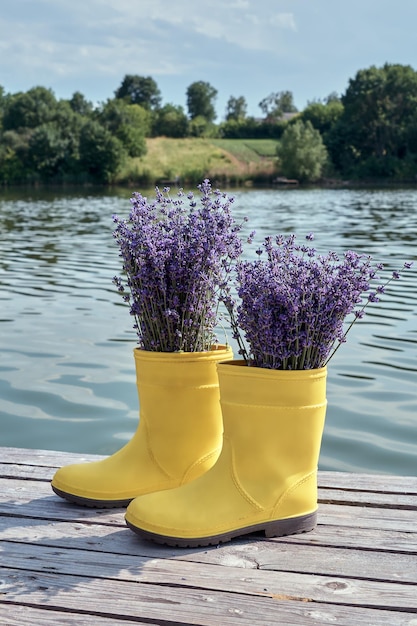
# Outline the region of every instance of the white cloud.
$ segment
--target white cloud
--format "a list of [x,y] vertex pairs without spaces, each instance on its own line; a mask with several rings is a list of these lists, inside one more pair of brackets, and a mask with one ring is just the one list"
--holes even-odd
[[221,72],[224,58],[231,50],[274,53],[282,46],[281,37],[295,29],[295,19],[291,13],[275,13],[276,0],[236,0],[229,2],[213,0],[209,3],[192,0],[139,0],[21,0],[30,12],[29,20],[12,8],[8,19],[6,11],[0,19],[0,48],[4,65],[7,58],[7,67],[2,80],[8,80],[15,70],[27,76],[33,74],[36,85],[47,76],[49,85],[55,78],[74,77],[81,74],[89,74],[93,80],[99,76],[114,77],[115,81],[126,73],[136,73],[155,76],[172,76],[201,71],[205,67],[212,67],[217,64]]
[[257,113],[257,103],[268,93],[282,89],[293,90],[298,107],[300,101],[324,96],[334,90],[341,92],[354,72],[369,65],[387,62],[412,63],[415,58],[415,34],[412,26],[417,18],[416,0],[402,0],[401,12],[393,12],[391,0],[355,0],[343,5],[327,0],[296,2],[291,0],[151,0],[1,0],[0,25],[0,84],[9,92],[27,89],[35,85],[44,85],[67,97],[77,89],[95,101],[110,97],[126,73],[153,76],[161,85],[165,99],[178,103],[184,96],[185,88],[194,80],[209,80],[226,99],[230,94],[243,95],[253,102]]
[[[177,0],[175,4],[167,0],[142,0],[134,4],[131,0],[96,0],[97,4],[105,5],[110,12],[112,23],[117,25],[118,32],[123,26],[129,35],[136,25],[140,34],[146,27],[150,32],[164,25],[181,26],[183,37],[197,35],[217,40],[222,40],[243,49],[270,50],[272,42],[277,36],[277,28],[283,31],[296,31],[295,16],[289,12],[276,13],[274,0],[238,0],[228,3],[223,0],[211,0],[210,4],[193,0]],[[102,23],[107,19],[105,15],[101,19]]]
[[297,31],[297,28],[294,15],[291,13],[281,13],[273,15],[270,19],[270,23],[274,26],[277,26],[278,28],[289,29],[287,30]]

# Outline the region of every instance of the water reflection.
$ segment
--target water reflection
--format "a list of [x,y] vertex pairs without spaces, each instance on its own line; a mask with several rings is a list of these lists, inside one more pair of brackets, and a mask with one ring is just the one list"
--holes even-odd
[[[110,454],[128,439],[136,426],[138,403],[135,384],[132,350],[136,342],[127,310],[113,287],[112,276],[120,271],[120,260],[112,236],[112,213],[128,214],[130,190],[117,190],[104,194],[101,190],[54,192],[5,192],[0,198],[0,346],[0,445],[46,448]],[[417,263],[401,280],[390,285],[381,303],[370,306],[368,316],[353,328],[348,342],[337,352],[329,367],[328,412],[320,465],[326,469],[416,474],[417,434],[417,351]],[[267,234],[295,232],[301,240],[311,230],[316,234],[315,246],[321,251],[352,249],[368,253],[391,268],[400,268],[405,260],[417,260],[417,190],[303,190],[235,190],[234,214],[239,220],[248,215],[247,233],[255,227],[258,245]],[[255,255],[256,244],[246,254]]]

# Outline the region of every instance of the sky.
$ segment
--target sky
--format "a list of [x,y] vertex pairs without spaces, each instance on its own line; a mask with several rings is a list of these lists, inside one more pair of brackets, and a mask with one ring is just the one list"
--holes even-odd
[[218,121],[223,120],[229,96],[245,96],[249,115],[261,117],[260,101],[273,92],[292,91],[296,107],[301,110],[311,101],[325,99],[332,91],[342,95],[358,71],[374,65],[381,68],[386,62],[410,65],[417,71],[417,0],[233,0],[0,0],[0,84],[7,93],[15,93],[39,86],[51,88],[57,98],[69,98],[78,90],[91,102],[99,104],[114,96],[125,75],[152,76],[161,91],[163,105],[169,103],[183,106],[186,112],[186,90],[195,81],[206,81],[218,91],[215,103]]

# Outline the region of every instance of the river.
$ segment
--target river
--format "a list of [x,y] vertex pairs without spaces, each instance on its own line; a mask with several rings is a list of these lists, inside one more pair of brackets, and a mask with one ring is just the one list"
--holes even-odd
[[[35,190],[1,191],[0,202],[0,445],[91,453],[110,454],[124,444],[134,432],[139,417],[132,350],[137,343],[128,311],[112,283],[113,276],[120,273],[121,264],[113,237],[112,214],[128,215],[130,190],[73,190],[47,191]],[[315,246],[323,251],[351,249],[366,253],[394,270],[402,267],[404,261],[414,261],[413,267],[389,287],[381,302],[370,306],[368,314],[352,328],[348,340],[329,363],[327,416],[320,459],[320,469],[410,475],[417,473],[417,188],[411,189],[273,189],[229,191],[235,196],[234,213],[238,219],[248,215],[247,232],[255,228],[258,243],[268,234],[295,232],[301,241],[308,232],[315,232]]]

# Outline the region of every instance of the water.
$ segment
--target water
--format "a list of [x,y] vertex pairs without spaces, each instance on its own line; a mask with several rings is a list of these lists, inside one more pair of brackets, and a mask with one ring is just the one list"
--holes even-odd
[[[137,426],[138,405],[132,351],[136,343],[131,317],[112,284],[112,277],[120,272],[120,260],[112,235],[112,213],[128,214],[130,190],[108,192],[39,192],[33,191],[0,194],[0,445],[106,454],[112,453],[128,440]],[[382,302],[372,306],[367,316],[354,327],[348,339],[329,364],[328,385],[328,408],[320,462],[321,469],[417,475],[417,262],[412,269],[390,287]],[[340,252],[349,248],[368,253],[391,268],[401,267],[404,261],[417,260],[417,190],[236,190],[235,217],[249,215],[248,232],[255,227],[259,243],[266,234],[295,232],[301,240],[310,230],[316,234],[315,247]]]

